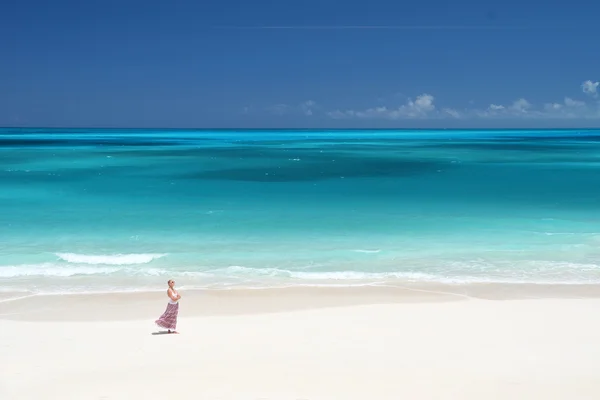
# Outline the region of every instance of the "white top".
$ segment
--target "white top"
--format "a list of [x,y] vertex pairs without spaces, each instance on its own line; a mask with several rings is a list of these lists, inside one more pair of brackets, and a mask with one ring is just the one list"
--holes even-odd
[[[169,297],[169,304],[177,304],[178,301],[176,299],[175,301],[171,299],[170,295]],[[171,289],[174,295],[177,296],[178,294],[176,290],[172,289]]]

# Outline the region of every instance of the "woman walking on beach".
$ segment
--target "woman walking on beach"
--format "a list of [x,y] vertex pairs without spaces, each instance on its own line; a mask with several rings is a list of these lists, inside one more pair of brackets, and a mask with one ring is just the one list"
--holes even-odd
[[179,305],[178,301],[182,298],[181,297],[175,288],[175,283],[173,280],[169,280],[167,293],[169,300],[167,307],[165,311],[159,319],[155,321],[158,326],[168,330],[168,333],[179,333],[176,330],[177,321]]

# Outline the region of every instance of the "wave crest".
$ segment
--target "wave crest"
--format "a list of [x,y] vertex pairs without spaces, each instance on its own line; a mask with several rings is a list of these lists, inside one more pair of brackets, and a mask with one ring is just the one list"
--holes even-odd
[[0,267],[0,278],[36,277],[70,277],[80,275],[89,275],[110,274],[118,271],[118,268],[114,267],[107,267],[103,268],[93,267],[85,267],[65,268],[47,262],[46,264],[9,266]]
[[98,265],[123,265],[146,264],[156,259],[166,256],[166,254],[125,254],[103,255],[92,255],[69,253],[58,253],[55,255],[62,260],[71,263]]
[[[452,262],[441,265],[435,269],[429,268],[390,271],[330,270],[317,270],[311,267],[296,269],[274,268],[260,268],[235,265],[219,267],[213,266],[179,266],[175,268],[167,266],[137,265],[147,263],[162,256],[157,254],[138,254],[103,256],[95,256],[71,254],[63,255],[62,259],[68,258],[67,263],[57,262],[0,266],[0,281],[2,286],[14,278],[23,278],[13,282],[20,285],[36,278],[63,278],[80,276],[92,279],[101,278],[100,282],[106,281],[105,277],[118,282],[122,280],[132,282],[159,282],[154,278],[165,277],[180,277],[185,284],[205,286],[217,285],[226,286],[234,285],[264,286],[284,284],[315,284],[332,283],[337,285],[358,284],[392,284],[400,282],[428,282],[458,284],[475,283],[536,283],[559,284],[600,283],[600,265],[588,263],[553,262],[532,260],[520,263],[511,269],[500,265],[493,266],[478,262]],[[33,280],[29,283],[44,286],[43,281],[35,282]]]

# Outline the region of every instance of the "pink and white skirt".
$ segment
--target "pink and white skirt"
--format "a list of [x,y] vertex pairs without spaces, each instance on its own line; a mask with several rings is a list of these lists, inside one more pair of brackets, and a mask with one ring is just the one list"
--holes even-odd
[[158,320],[154,321],[159,327],[170,330],[174,330],[176,329],[178,313],[179,303],[171,304],[173,303],[168,303],[167,307],[165,311]]

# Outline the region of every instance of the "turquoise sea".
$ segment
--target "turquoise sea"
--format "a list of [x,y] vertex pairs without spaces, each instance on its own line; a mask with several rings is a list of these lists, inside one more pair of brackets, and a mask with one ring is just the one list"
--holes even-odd
[[444,282],[454,284],[479,282],[552,283],[600,283],[600,130],[446,130],[354,131],[47,129],[0,128],[0,290],[42,293],[94,292],[162,289],[171,277],[183,288],[221,288],[305,285],[397,285],[409,282]]

